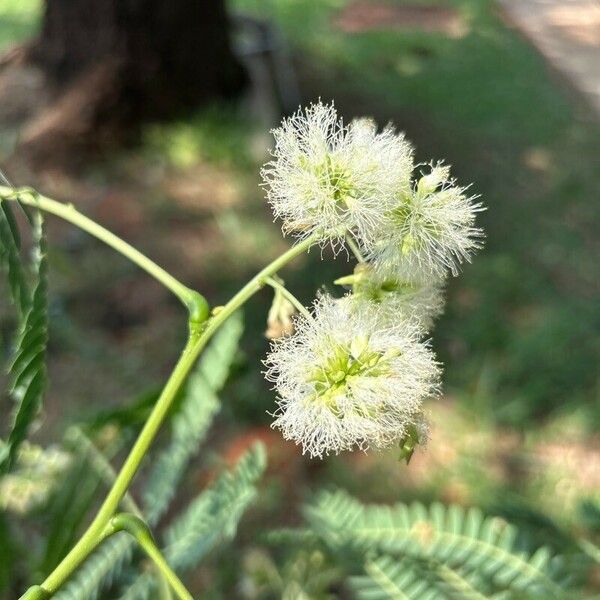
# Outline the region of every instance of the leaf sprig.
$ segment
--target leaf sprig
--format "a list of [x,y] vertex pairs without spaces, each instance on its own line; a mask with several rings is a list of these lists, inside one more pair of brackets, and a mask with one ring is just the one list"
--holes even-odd
[[30,428],[42,405],[42,399],[47,383],[46,352],[48,341],[48,316],[47,251],[43,219],[40,212],[36,211],[31,218],[33,238],[33,263],[32,268],[33,288],[30,294],[20,254],[20,242],[17,226],[9,206],[0,200],[0,260],[6,271],[13,299],[19,310],[19,331],[15,345],[14,355],[9,371],[10,385],[9,394],[15,403],[13,422],[6,443],[2,447],[0,458],[0,472],[8,471],[15,458],[20,445],[27,437]]

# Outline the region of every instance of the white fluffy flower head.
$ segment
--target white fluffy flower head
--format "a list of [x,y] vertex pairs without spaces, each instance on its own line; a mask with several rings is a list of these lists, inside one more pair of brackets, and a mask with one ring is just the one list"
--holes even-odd
[[408,191],[413,164],[411,145],[390,126],[379,132],[371,119],[358,119],[345,126],[332,105],[325,105],[319,102],[283,121],[282,126],[274,131],[275,147],[272,160],[262,170],[268,198],[275,216],[283,221],[283,231],[302,237],[318,232],[335,243],[349,231],[363,244],[371,239],[381,224],[385,214],[393,205],[399,191]]
[[430,173],[421,177],[409,194],[399,194],[397,205],[389,212],[384,225],[378,232],[370,250],[370,257],[379,268],[385,271],[398,270],[418,279],[429,276],[442,277],[449,272],[457,276],[459,264],[470,260],[471,254],[482,246],[483,231],[475,226],[476,213],[484,209],[481,204],[475,201],[475,197],[466,195],[466,188],[457,187],[454,180],[450,178],[450,167],[438,164],[431,168]]
[[278,393],[278,408],[273,426],[280,429],[285,437],[303,446],[303,451],[317,457],[354,448],[384,447],[403,438],[410,427],[422,422],[422,402],[438,392],[439,368],[430,349],[419,340],[419,330],[405,321],[392,325],[381,321],[376,304],[361,302],[351,296],[336,300],[326,295],[316,301],[312,319],[299,318],[294,336],[276,340],[266,361],[268,379],[273,382]]
[[353,275],[339,279],[335,283],[342,284],[351,284],[354,296],[360,301],[368,301],[377,306],[381,320],[387,323],[394,324],[405,320],[420,329],[423,335],[432,329],[435,319],[442,314],[444,307],[444,296],[445,278],[430,276],[423,278],[413,278],[406,273],[402,274],[396,270],[377,270],[367,263],[359,263],[355,269]]

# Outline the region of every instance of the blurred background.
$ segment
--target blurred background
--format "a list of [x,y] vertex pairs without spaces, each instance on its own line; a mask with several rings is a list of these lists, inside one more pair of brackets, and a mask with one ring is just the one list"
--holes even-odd
[[[333,100],[346,118],[370,114],[382,125],[391,121],[417,145],[417,160],[446,159],[461,184],[471,183],[489,209],[479,219],[487,234],[486,248],[448,287],[448,305],[433,334],[434,347],[445,366],[444,398],[428,406],[432,428],[430,444],[405,467],[394,453],[345,455],[318,462],[307,459],[268,427],[275,398],[259,372],[269,342],[264,338],[270,295],[266,290],[247,304],[243,342],[207,452],[233,460],[257,438],[268,444],[270,468],[261,498],[243,522],[239,543],[216,554],[194,575],[198,591],[209,585],[216,597],[236,597],[240,577],[265,523],[293,521],[296,506],[324,483],[342,486],[365,501],[435,500],[476,506],[527,525],[537,540],[560,546],[564,535],[597,534],[600,527],[600,411],[599,407],[600,307],[598,284],[600,205],[600,7],[596,1],[504,0],[210,0],[129,0],[0,0],[0,166],[14,185],[30,185],[59,200],[72,202],[207,296],[213,305],[223,302],[260,267],[287,247],[264,202],[258,172],[272,142],[269,130],[301,103]],[[167,376],[185,337],[184,314],[168,292],[106,247],[59,221],[49,218],[51,323],[50,378],[43,425],[35,435],[42,444],[59,439],[68,424],[91,420],[147,397]],[[353,269],[344,256],[322,262],[314,252],[288,269],[286,283],[308,304],[318,288]],[[0,303],[2,345],[7,354],[14,317],[9,302]],[[206,482],[206,465],[198,465],[181,494],[192,494]]]

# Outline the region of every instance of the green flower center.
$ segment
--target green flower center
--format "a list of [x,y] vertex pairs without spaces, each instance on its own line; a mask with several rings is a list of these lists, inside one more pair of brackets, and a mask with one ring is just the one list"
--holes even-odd
[[347,170],[338,163],[329,153],[323,162],[317,165],[311,165],[305,160],[301,160],[301,166],[306,169],[311,169],[323,184],[326,187],[331,190],[332,200],[339,210],[344,210],[350,207],[356,201],[357,195],[357,191]]
[[395,279],[385,279],[381,281],[368,279],[356,285],[354,289],[354,294],[361,295],[373,302],[380,303],[391,295],[408,295],[416,292],[416,287],[408,283],[405,283]]
[[[358,378],[363,378],[384,376],[389,373],[389,361],[401,353],[397,351],[389,351],[383,352],[369,348],[368,337],[357,337],[349,344],[336,346],[322,364],[318,365],[310,375],[308,380],[314,387],[314,393],[311,397],[311,401],[324,403],[337,417],[342,418],[338,403],[339,396],[347,393],[348,385]],[[371,416],[365,408],[363,416]]]
[[334,283],[338,285],[351,285],[354,296],[361,296],[375,303],[380,303],[386,299],[389,295],[409,295],[418,291],[418,287],[408,282],[393,277],[381,278],[376,276],[373,272],[372,267],[365,263],[359,263],[355,268],[353,274],[337,279]]
[[[403,255],[407,255],[414,251],[422,250],[426,244],[425,239],[425,234],[432,238],[440,238],[441,232],[438,224],[423,215],[418,209],[411,195],[407,194],[401,200],[401,204],[391,211],[390,216],[400,231],[404,232],[400,249]],[[419,230],[421,233],[417,236],[413,235],[412,230]]]
[[342,204],[349,208],[351,204],[356,198],[356,192],[351,182],[347,172],[342,168],[334,163],[332,159],[328,155],[322,176],[332,190],[333,199],[336,204]]

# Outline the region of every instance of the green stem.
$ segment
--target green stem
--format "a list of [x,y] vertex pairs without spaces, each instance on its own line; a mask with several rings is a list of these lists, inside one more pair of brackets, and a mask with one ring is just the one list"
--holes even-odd
[[194,350],[199,341],[197,334],[192,334],[188,340],[182,354],[153,409],[98,512],[91,524],[74,547],[41,585],[48,593],[54,593],[87,556],[91,553],[98,544],[109,521],[116,511],[131,482],[171,406],[195,361],[197,354]]
[[312,319],[310,312],[306,308],[296,297],[293,293],[289,290],[279,281],[271,277],[264,278],[264,283],[270,286],[275,290],[282,294],[296,309],[308,319]]
[[[110,488],[117,476],[117,475],[111,464],[102,451],[99,450],[91,439],[78,426],[74,426],[67,432],[66,439],[79,451],[83,451],[88,457],[88,461],[104,482]],[[141,519],[144,518],[143,512],[129,492],[126,492],[120,503],[126,511]],[[171,593],[163,573],[159,570],[157,570],[159,589],[163,590],[163,597],[168,597],[164,591],[166,588],[167,594]]]
[[66,581],[71,574],[104,538],[107,525],[115,513],[119,505],[170,408],[200,353],[220,326],[254,294],[263,287],[265,279],[275,274],[289,262],[307,250],[319,238],[315,236],[306,239],[291,248],[273,261],[257,274],[243,287],[206,323],[202,331],[192,327],[188,341],[171,375],[115,480],[107,496],[93,521],[73,548],[41,585],[45,593],[52,594]]
[[354,240],[351,234],[347,233],[346,236],[346,241],[349,247],[353,253],[355,257],[359,263],[365,263],[366,261],[365,257],[362,254],[358,246]]
[[150,538],[143,540],[138,540],[142,548],[153,562],[157,568],[162,574],[164,578],[170,585],[177,597],[181,600],[193,600],[192,596],[178,577],[168,564],[157,547]]
[[170,585],[177,597],[181,600],[193,600],[192,596],[181,581],[170,567],[154,543],[150,540],[143,543],[139,542],[141,546],[152,561],[162,574],[164,578]]
[[149,529],[145,522],[139,517],[132,514],[122,513],[112,518],[110,522],[110,526],[113,532],[122,530],[126,531],[135,538],[139,545],[151,560],[180,600],[193,600],[193,598],[177,575],[172,569],[156,545]]
[[29,188],[14,189],[6,186],[0,186],[0,200],[16,201],[28,206],[34,207],[62,218],[105,243],[140,267],[175,294],[188,309],[194,322],[203,322],[208,316],[208,305],[205,299],[197,292],[187,287],[170,274],[132,246],[105,228],[81,213],[71,204],[65,204],[46,197]]
[[169,584],[164,577],[161,577],[157,583],[157,600],[173,600],[173,598]]

